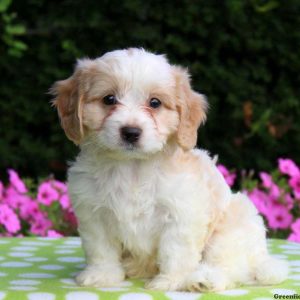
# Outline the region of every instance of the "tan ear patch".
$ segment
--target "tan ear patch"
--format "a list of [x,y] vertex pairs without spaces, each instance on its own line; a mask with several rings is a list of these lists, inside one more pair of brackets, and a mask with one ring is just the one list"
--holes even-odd
[[73,76],[68,79],[56,82],[53,86],[50,91],[55,97],[53,101],[53,105],[57,108],[58,112],[61,122],[62,128],[64,129],[65,133],[69,139],[73,141],[75,144],[79,144],[83,136],[82,114],[83,100],[83,95],[79,95],[76,79]]
[[176,81],[177,105],[177,109],[179,116],[180,121],[177,133],[177,139],[178,143],[184,150],[188,150],[194,148],[196,144],[197,140],[197,130],[201,123],[205,121],[206,117],[206,113],[208,106],[207,102],[204,96],[192,90],[190,83],[188,71],[179,67],[173,67],[175,77]]

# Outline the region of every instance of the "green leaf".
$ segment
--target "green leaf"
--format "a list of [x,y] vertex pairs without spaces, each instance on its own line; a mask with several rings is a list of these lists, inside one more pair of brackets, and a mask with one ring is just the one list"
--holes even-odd
[[[278,7],[279,5],[280,4],[276,1],[270,1],[266,3],[261,5],[259,3],[255,3],[255,7],[254,5],[256,11],[260,13],[265,13],[270,11]],[[260,2],[258,1],[253,1],[256,2]]]
[[0,0],[0,13],[2,13],[6,11],[7,11],[8,8],[12,2],[12,0]]
[[17,25],[7,25],[5,29],[8,34],[15,35],[21,35],[25,33],[26,31],[26,30],[25,26],[24,26],[20,24],[15,24]]

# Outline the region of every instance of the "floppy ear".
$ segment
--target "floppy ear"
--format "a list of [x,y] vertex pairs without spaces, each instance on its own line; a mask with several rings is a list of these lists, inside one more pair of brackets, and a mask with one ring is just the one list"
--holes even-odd
[[53,105],[57,108],[59,117],[60,117],[62,128],[64,129],[65,133],[69,139],[73,141],[75,144],[79,144],[83,136],[82,113],[83,95],[80,95],[78,81],[76,74],[65,80],[58,81],[54,84],[50,90],[50,93],[55,96],[54,100],[52,101]]
[[197,130],[201,123],[206,120],[206,114],[208,106],[205,96],[196,92],[192,90],[190,83],[188,71],[180,67],[174,66],[173,68],[175,76],[176,82],[177,104],[177,109],[179,116],[180,121],[177,133],[177,140],[179,145],[185,150],[189,150],[195,147],[197,140]]

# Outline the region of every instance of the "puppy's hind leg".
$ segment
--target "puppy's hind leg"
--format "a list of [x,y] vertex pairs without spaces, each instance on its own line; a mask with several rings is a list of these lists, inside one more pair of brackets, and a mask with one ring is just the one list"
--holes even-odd
[[261,258],[261,257],[257,260],[255,270],[255,278],[258,283],[263,285],[276,284],[280,283],[286,279],[289,271],[287,262],[274,258],[269,255],[264,256],[266,257]]

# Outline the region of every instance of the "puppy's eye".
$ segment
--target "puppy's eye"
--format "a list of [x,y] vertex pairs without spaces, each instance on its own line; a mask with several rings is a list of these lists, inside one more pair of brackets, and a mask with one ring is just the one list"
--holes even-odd
[[155,108],[159,108],[157,107],[161,106],[161,101],[159,99],[155,98],[151,98],[150,102],[149,103],[150,107]]
[[106,105],[113,105],[117,104],[117,100],[115,96],[113,95],[108,95],[104,97],[103,98],[103,103]]

